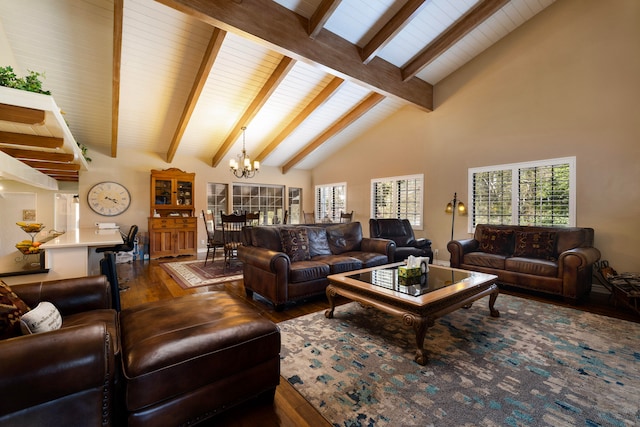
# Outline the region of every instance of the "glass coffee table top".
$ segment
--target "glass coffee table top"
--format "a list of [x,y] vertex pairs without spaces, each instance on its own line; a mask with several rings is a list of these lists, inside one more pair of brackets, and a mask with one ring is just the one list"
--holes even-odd
[[473,272],[446,268],[430,264],[428,272],[412,277],[400,277],[398,267],[396,266],[348,275],[346,277],[408,295],[415,296],[419,296],[468,279],[473,275]]

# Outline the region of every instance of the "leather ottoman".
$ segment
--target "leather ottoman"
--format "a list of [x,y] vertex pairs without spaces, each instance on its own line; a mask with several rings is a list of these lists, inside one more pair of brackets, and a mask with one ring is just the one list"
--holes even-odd
[[124,397],[129,426],[194,424],[248,399],[262,395],[272,399],[279,381],[280,359],[280,331],[274,323],[262,316],[242,300],[221,290],[181,297],[166,301],[153,302],[123,310],[120,315],[123,374],[125,378]]

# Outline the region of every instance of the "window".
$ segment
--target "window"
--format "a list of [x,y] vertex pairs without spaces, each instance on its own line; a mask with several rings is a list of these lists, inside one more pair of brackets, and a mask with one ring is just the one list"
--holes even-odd
[[226,212],[228,208],[228,185],[221,183],[207,183],[207,209],[211,210],[214,215],[216,225],[221,223],[220,211]]
[[232,211],[237,212],[260,212],[260,225],[278,224],[282,222],[284,214],[284,197],[285,187],[280,185],[241,184],[233,184],[233,196]]
[[340,222],[340,212],[346,212],[346,183],[338,183],[336,184],[320,185],[316,186],[315,209],[315,217],[317,222]]
[[470,225],[472,229],[478,224],[503,224],[551,226],[575,226],[575,157],[469,169],[469,194],[472,194]]
[[414,175],[374,179],[371,180],[371,217],[376,219],[385,218],[391,218],[408,219],[414,229],[423,229],[422,217],[423,207],[423,174],[419,175]]
[[288,192],[288,203],[289,219],[288,223],[293,224],[301,224],[302,208],[301,210],[302,202],[302,188],[289,187]]

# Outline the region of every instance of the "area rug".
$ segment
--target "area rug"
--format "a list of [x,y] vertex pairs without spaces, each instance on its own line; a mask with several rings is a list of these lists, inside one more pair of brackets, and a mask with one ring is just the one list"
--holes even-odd
[[242,264],[238,262],[232,262],[230,267],[224,267],[224,260],[218,260],[213,262],[209,261],[204,266],[204,261],[196,261],[169,262],[159,264],[183,289],[195,287],[219,284],[230,281],[243,279]]
[[640,324],[606,317],[502,294],[494,306],[500,311],[500,318],[489,317],[488,297],[475,302],[471,308],[457,310],[437,320],[427,333],[425,344],[430,360],[425,367],[414,362],[416,336],[399,319],[355,303],[336,307],[334,319],[327,319],[322,311],[279,323],[282,336],[281,373],[333,426],[640,426]]

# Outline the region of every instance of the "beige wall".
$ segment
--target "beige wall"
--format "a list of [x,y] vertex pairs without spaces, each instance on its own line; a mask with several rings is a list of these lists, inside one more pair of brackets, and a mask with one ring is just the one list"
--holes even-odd
[[[174,167],[187,172],[196,172],[196,188],[195,209],[198,216],[206,206],[206,186],[207,182],[228,183],[230,191],[232,182],[241,182],[233,178],[226,164],[213,168],[206,162],[185,156],[176,156],[171,164],[167,164],[159,155],[141,153],[120,148],[116,159],[94,151],[88,153],[92,160],[88,172],[81,172],[78,192],[80,197],[80,226],[92,226],[97,222],[117,222],[120,227],[126,229],[134,223],[138,225],[141,232],[148,231],[148,219],[150,212],[150,169],[163,169]],[[89,190],[96,183],[109,180],[116,181],[126,186],[132,196],[131,206],[123,214],[113,217],[104,217],[95,213],[87,206],[86,197]],[[298,187],[302,187],[305,194],[310,194],[310,173],[306,171],[293,171],[283,176],[279,169],[263,167],[256,178],[241,181],[246,183],[275,184]],[[206,236],[203,221],[198,221],[198,245],[200,250],[207,246],[200,243]]]
[[[615,268],[624,271],[640,271],[640,257],[636,250],[640,245],[640,122],[640,3],[636,0],[559,0],[548,8],[435,87],[435,111],[427,114],[408,107],[373,129],[313,171],[313,184],[348,181],[348,207],[365,226],[370,214],[370,178],[425,173],[424,229],[416,234],[433,239],[433,247],[441,249],[439,259],[448,259],[446,244],[450,237],[451,217],[444,213],[444,207],[456,191],[464,203],[468,201],[467,172],[472,167],[572,156],[577,158],[577,225],[596,229],[596,245]],[[455,238],[465,238],[468,231],[466,222],[456,220]],[[353,158],[363,158],[359,165],[354,165]]]

